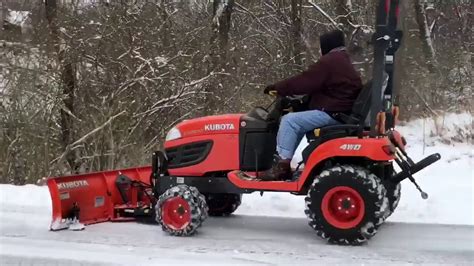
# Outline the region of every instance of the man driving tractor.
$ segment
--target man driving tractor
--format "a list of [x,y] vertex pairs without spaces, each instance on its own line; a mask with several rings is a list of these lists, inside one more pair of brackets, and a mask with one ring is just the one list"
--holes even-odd
[[360,75],[353,66],[345,47],[344,33],[338,29],[324,34],[320,36],[321,59],[300,74],[266,87],[264,93],[268,94],[274,90],[279,96],[302,95],[310,95],[308,111],[290,113],[282,117],[277,137],[277,152],[279,157],[271,169],[265,175],[264,180],[287,180],[292,178],[290,162],[300,142],[305,134],[314,129],[339,123],[337,116],[341,113],[349,114],[356,99],[362,88],[362,83]]

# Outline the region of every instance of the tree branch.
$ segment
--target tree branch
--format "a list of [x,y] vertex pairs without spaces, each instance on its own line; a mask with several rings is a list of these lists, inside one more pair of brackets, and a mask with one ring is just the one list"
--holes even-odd
[[415,13],[415,17],[418,25],[419,31],[419,36],[421,40],[423,45],[423,49],[426,59],[426,63],[431,73],[435,73],[437,66],[436,54],[434,48],[430,33],[430,29],[428,23],[426,15],[425,5],[422,0],[414,0]]
[[58,157],[51,161],[50,164],[51,164],[62,161],[67,154],[69,152],[75,149],[78,145],[82,143],[87,139],[101,130],[109,124],[116,118],[126,113],[126,111],[123,111],[111,117],[104,123],[100,126],[94,129],[85,135],[66,147],[64,152]]
[[311,0],[308,0],[308,3],[324,16],[324,17],[330,21],[333,26],[337,29],[340,29],[339,24],[330,16],[320,7]]

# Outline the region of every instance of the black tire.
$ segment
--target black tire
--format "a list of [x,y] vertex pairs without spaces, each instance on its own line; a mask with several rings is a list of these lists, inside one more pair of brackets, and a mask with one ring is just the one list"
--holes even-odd
[[386,195],[388,202],[388,207],[384,215],[384,219],[386,219],[391,216],[397,207],[399,203],[401,196],[401,184],[399,183],[395,185],[390,183],[389,184],[385,184],[386,194]]
[[[322,171],[314,180],[309,189],[305,199],[306,207],[305,212],[310,221],[309,224],[317,233],[317,235],[331,243],[340,244],[358,245],[367,241],[376,234],[379,225],[383,223],[383,216],[387,203],[385,188],[377,177],[366,169],[361,167],[348,165],[341,165]],[[337,218],[331,218],[335,212],[339,215],[343,212],[348,213],[354,211],[357,217],[347,222],[345,221],[340,222]],[[344,190],[348,191],[349,195],[354,195],[352,200],[345,194]],[[339,206],[334,212],[333,210],[335,201]],[[344,198],[333,198],[334,195],[340,196]],[[353,199],[356,203],[351,203]],[[341,193],[337,190],[343,190]]]
[[241,194],[206,194],[205,196],[207,204],[209,208],[209,216],[228,216],[234,212],[241,204],[242,196]]
[[[190,187],[186,185],[178,185],[167,190],[160,196],[155,206],[156,216],[156,221],[162,226],[162,230],[176,236],[188,236],[193,235],[202,224],[202,223],[208,216],[208,208],[204,196],[194,187]],[[174,214],[174,216],[179,215],[179,211],[185,218],[179,221],[183,223],[178,227],[174,224],[167,221],[170,219],[168,214],[172,212],[177,213],[179,210],[178,214]],[[181,205],[173,211],[168,205],[172,201],[177,201],[186,206],[181,208]]]

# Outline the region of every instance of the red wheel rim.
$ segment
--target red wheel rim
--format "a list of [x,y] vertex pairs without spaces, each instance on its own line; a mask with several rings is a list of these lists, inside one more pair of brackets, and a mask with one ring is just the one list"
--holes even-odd
[[163,204],[161,208],[162,212],[162,220],[164,224],[172,229],[177,230],[181,230],[185,228],[189,224],[191,220],[191,214],[190,207],[187,201],[182,198],[178,196],[177,197],[173,197],[166,200]]
[[347,186],[339,186],[331,189],[324,195],[321,205],[322,213],[327,222],[333,226],[340,229],[348,229],[356,227],[363,219],[365,212],[365,206],[364,201],[357,191]]

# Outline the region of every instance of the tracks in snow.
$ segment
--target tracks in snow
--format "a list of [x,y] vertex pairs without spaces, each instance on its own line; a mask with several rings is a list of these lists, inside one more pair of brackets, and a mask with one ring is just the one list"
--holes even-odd
[[82,262],[100,264],[136,264],[141,265],[161,263],[170,264],[184,263],[209,264],[295,264],[300,265],[320,263],[329,264],[371,264],[375,265],[388,264],[396,265],[405,264],[470,264],[474,259],[474,227],[466,226],[419,224],[388,223],[382,226],[379,232],[368,244],[358,247],[347,247],[328,245],[317,237],[305,219],[247,216],[235,216],[220,218],[209,218],[199,230],[198,234],[192,237],[171,237],[162,232],[160,226],[131,223],[107,223],[88,226],[85,231],[77,232],[66,231],[56,232],[47,232],[47,223],[43,227],[34,220],[18,224],[18,217],[10,217],[4,212],[0,222],[0,255],[10,262],[27,262],[36,259],[59,263]]

